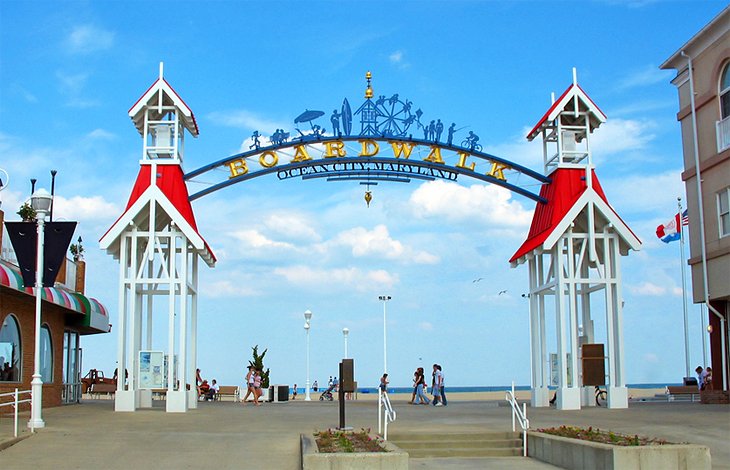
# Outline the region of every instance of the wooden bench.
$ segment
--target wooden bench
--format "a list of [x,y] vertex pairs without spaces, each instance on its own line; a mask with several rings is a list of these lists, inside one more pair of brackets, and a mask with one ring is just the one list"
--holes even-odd
[[695,398],[700,399],[700,390],[695,386],[667,386],[667,395],[668,401],[673,401],[677,398],[680,397],[684,398],[689,397],[690,401],[694,402]]
[[114,396],[117,388],[116,384],[106,383],[93,383],[89,392],[92,398],[99,398],[102,394]]
[[238,402],[239,400],[239,386],[220,386],[219,389],[214,398],[214,400],[219,401],[224,397],[229,397],[233,398],[233,401]]

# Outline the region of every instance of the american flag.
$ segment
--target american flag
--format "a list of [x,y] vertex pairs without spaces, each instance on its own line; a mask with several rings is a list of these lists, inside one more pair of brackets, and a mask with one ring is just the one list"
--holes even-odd
[[681,217],[681,225],[683,226],[687,226],[689,225],[688,210],[686,209],[682,212]]

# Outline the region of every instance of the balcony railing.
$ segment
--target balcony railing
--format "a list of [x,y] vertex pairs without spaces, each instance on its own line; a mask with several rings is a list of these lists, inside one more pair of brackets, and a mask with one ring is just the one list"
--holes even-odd
[[722,120],[717,121],[716,125],[717,137],[717,143],[718,153],[723,151],[728,148],[730,148],[730,116]]

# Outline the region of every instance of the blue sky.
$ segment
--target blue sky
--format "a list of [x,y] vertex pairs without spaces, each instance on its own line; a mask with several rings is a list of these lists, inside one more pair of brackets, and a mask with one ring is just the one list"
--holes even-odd
[[[610,202],[645,244],[623,260],[625,343],[629,383],[680,381],[685,372],[678,246],[657,241],[654,228],[674,215],[677,196],[683,196],[681,147],[673,73],[657,67],[726,6],[722,1],[462,2],[177,2],[3,2],[0,6],[0,166],[11,174],[10,186],[1,194],[7,219],[29,194],[29,178],[48,188],[51,168],[58,170],[56,217],[81,221],[77,232],[86,240],[87,292],[109,306],[116,324],[117,263],[95,243],[123,210],[138,170],[142,143],[126,112],[158,76],[158,62],[165,61],[165,77],[196,114],[201,137],[187,140],[184,167],[186,172],[238,152],[255,129],[269,135],[277,128],[293,129],[293,119],[305,109],[332,110],[347,97],[355,108],[362,102],[365,70],[373,71],[375,95],[398,93],[412,101],[428,119],[440,118],[475,131],[489,153],[542,170],[541,146],[527,143],[524,136],[550,106],[550,92],[563,93],[577,66],[579,83],[609,118],[593,140],[596,171]],[[343,351],[342,327],[350,328],[349,349],[360,386],[375,385],[382,370],[383,309],[377,295],[388,294],[388,367],[393,385],[408,385],[414,367],[441,362],[450,385],[529,384],[529,353],[525,266],[512,270],[507,262],[527,235],[534,202],[475,180],[377,185],[371,208],[366,208],[360,184],[276,179],[273,175],[230,187],[193,202],[199,228],[220,259],[216,269],[201,272],[199,363],[205,377],[227,384],[239,383],[253,344],[269,350],[265,360],[275,383],[305,383],[304,309],[312,309],[311,377],[322,383],[335,372]],[[116,358],[116,333],[83,338],[84,367],[113,372]],[[700,311],[690,306],[692,364],[701,363]],[[163,308],[156,322],[155,349],[167,347]]]

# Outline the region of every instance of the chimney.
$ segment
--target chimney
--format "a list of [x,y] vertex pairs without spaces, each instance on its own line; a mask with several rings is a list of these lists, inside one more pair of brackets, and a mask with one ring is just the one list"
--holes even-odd
[[85,272],[86,264],[83,259],[79,259],[76,263],[77,266],[76,270],[75,291],[84,295],[85,291]]

